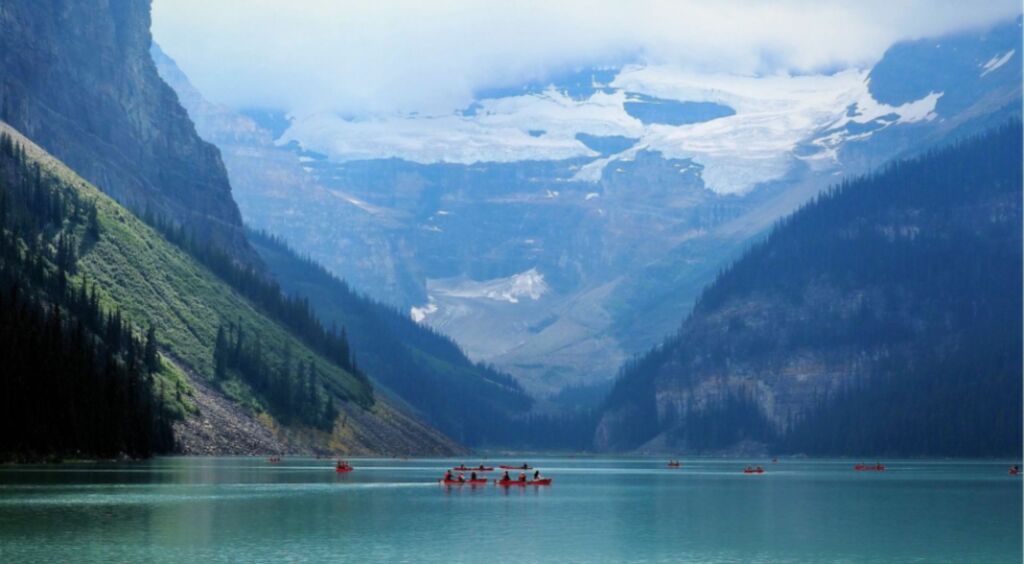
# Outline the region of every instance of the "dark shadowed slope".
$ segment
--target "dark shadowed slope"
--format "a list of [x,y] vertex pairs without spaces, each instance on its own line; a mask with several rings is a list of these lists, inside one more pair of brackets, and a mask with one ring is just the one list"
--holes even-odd
[[1021,450],[1021,124],[1018,120],[991,132],[911,160],[893,163],[875,174],[837,186],[783,221],[707,288],[678,334],[653,351],[629,364],[610,396],[594,439],[598,448],[703,451],[769,450],[813,454],[987,456],[1019,454]]

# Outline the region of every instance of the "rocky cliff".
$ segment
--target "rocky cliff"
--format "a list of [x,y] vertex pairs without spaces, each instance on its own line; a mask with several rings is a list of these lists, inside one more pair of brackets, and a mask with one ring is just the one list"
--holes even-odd
[[120,202],[138,211],[148,208],[185,226],[198,236],[233,252],[243,260],[256,260],[245,240],[241,220],[218,149],[200,139],[174,91],[161,80],[150,56],[150,2],[146,0],[88,0],[72,2],[57,0],[6,0],[0,4],[0,118],[14,126]]

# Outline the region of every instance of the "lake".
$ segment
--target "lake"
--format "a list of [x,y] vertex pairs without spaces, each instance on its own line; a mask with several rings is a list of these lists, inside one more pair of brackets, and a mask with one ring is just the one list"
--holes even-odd
[[[885,472],[854,472],[851,460],[757,460],[683,459],[683,468],[669,469],[662,458],[528,458],[555,481],[550,487],[444,486],[434,482],[446,468],[464,460],[355,459],[352,474],[335,474],[331,461],[287,456],[279,465],[260,458],[169,457],[139,462],[0,467],[0,561],[182,561],[283,562],[303,561],[472,562],[920,562],[1021,562],[1022,549],[1022,480],[1007,475],[1008,461],[888,461]],[[764,465],[765,475],[744,475],[741,469],[752,463]],[[496,457],[484,460],[489,464],[524,462]]]

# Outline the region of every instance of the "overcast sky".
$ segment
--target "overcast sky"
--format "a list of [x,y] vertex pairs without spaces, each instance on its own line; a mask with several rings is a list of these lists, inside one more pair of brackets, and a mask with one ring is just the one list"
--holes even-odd
[[356,2],[321,0],[153,0],[154,39],[174,58],[208,99],[236,107],[259,106],[298,112],[330,110],[349,115],[395,112],[446,112],[467,105],[475,89],[516,84],[572,67],[640,61],[676,64],[691,68],[750,74],[827,71],[846,66],[869,66],[895,41],[984,26],[1020,13],[1020,0],[953,1],[939,0],[758,1],[620,0],[372,0]]

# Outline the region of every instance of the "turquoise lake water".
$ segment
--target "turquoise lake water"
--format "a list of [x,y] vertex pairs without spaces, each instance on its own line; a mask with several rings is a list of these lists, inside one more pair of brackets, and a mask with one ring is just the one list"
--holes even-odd
[[[74,464],[0,467],[0,562],[42,561],[95,562],[181,561],[270,562],[314,561],[465,562],[1021,562],[1022,547],[1022,481],[1007,475],[1008,462],[951,462],[887,461],[887,472],[854,472],[849,461],[684,459],[682,469],[668,469],[663,459],[617,458],[530,458],[554,483],[549,487],[444,486],[432,481],[461,460],[355,459],[353,474],[335,474],[331,461],[289,457],[277,465],[260,458],[212,458],[180,457],[134,463]],[[743,475],[747,463],[761,463],[768,471],[762,475]],[[523,462],[493,458],[487,464]]]

